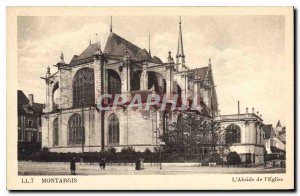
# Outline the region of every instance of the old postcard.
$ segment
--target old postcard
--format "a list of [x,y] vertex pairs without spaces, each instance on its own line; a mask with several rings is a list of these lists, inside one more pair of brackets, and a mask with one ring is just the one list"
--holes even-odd
[[290,190],[294,189],[294,31],[293,7],[7,7],[7,189],[12,190],[242,190]]

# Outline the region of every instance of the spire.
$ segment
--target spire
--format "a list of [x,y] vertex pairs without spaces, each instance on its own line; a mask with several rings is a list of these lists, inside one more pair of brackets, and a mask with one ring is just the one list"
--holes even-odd
[[[185,57],[183,47],[182,29],[181,26],[181,17],[180,15],[179,26],[179,30],[178,45],[176,57],[177,59],[177,63],[180,63],[181,63],[183,68],[184,66],[185,68]],[[180,58],[181,58],[181,62],[180,62]]]
[[211,58],[209,58],[209,62],[208,65],[210,69],[211,67]]
[[112,15],[110,18],[110,34],[112,31]]
[[178,44],[177,55],[175,56],[179,57],[183,57],[184,58],[183,42],[182,34],[181,21],[181,15],[180,17],[179,26],[179,31]]
[[89,34],[89,45],[91,45],[91,36]]
[[149,54],[151,57],[151,46],[150,48],[151,44],[150,46],[151,41],[150,36],[150,31],[149,33]]

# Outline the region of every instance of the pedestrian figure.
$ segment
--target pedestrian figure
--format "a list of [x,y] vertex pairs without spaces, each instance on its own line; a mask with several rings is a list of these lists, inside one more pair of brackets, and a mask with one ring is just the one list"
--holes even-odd
[[99,159],[99,165],[101,171],[102,168],[102,158]]
[[144,169],[144,159],[142,158],[139,159],[140,165],[140,169]]
[[104,170],[105,170],[106,165],[106,161],[104,157],[102,159],[101,157],[100,164],[100,168]]
[[140,159],[137,159],[136,164],[135,170],[136,168],[136,170],[140,170]]
[[71,175],[76,175],[76,157],[73,157],[70,162],[70,165]]

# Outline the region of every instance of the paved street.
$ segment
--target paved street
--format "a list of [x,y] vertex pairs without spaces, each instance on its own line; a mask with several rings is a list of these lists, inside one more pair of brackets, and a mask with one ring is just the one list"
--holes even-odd
[[[76,163],[76,171],[77,175],[118,175],[135,174],[139,175],[152,174],[170,174],[174,175],[179,174],[192,174],[213,173],[224,174],[228,173],[232,174],[251,173],[284,173],[285,169],[278,168],[272,169],[265,169],[261,167],[257,168],[233,168],[211,167],[182,167],[176,166],[163,167],[161,171],[158,166],[148,166],[143,170],[136,171],[134,166],[107,166],[106,170],[100,170],[99,166],[95,163],[91,165],[89,164],[84,164]],[[54,162],[56,163],[34,162],[27,162],[23,161],[18,163],[19,175],[70,175],[70,167],[69,163],[62,163]]]

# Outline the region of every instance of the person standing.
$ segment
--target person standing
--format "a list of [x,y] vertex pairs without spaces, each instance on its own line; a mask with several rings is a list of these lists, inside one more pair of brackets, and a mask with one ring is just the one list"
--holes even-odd
[[135,168],[136,170],[140,170],[140,159],[137,159]]
[[103,157],[101,161],[102,163],[102,167],[104,171],[106,166],[106,161],[104,157]]
[[100,158],[99,161],[100,171],[102,168],[102,158]]
[[70,165],[71,175],[76,175],[76,157],[73,157],[70,162]]
[[140,163],[140,170],[144,169],[144,159],[142,158],[139,159]]

